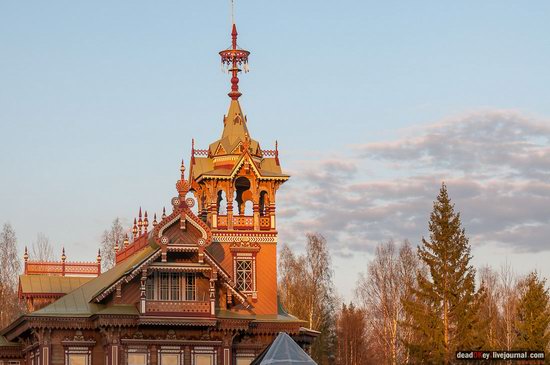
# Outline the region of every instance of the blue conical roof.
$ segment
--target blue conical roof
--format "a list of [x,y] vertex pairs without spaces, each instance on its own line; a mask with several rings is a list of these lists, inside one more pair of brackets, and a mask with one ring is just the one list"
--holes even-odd
[[253,364],[262,365],[318,365],[311,358],[288,334],[281,332],[269,347],[265,353],[258,358],[259,362],[254,361]]

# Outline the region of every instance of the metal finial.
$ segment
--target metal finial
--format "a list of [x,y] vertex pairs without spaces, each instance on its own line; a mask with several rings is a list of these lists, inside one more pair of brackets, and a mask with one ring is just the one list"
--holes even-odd
[[231,23],[234,24],[235,24],[234,9],[234,0],[231,0]]
[[136,238],[138,231],[136,218],[134,218],[134,222],[132,230],[133,236],[135,238]]
[[63,246],[62,251],[61,261],[62,259],[63,263],[66,259],[65,250]]
[[219,52],[221,59],[222,69],[225,68],[232,74],[231,81],[231,90],[229,94],[232,100],[237,100],[242,95],[239,91],[238,83],[239,83],[238,73],[241,71],[240,67],[243,67],[244,71],[248,73],[248,59],[250,52],[246,50],[239,48],[237,42],[238,33],[235,22],[232,25],[231,39],[232,38],[231,48]]

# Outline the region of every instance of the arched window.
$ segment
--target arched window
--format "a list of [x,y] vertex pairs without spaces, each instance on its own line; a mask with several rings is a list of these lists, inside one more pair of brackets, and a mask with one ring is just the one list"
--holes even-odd
[[[247,195],[250,195],[250,191],[251,184],[249,180],[245,177],[241,176],[235,180],[235,202],[238,204],[234,204],[234,214],[237,215],[244,215],[245,207],[244,203],[246,199],[248,199]],[[236,206],[236,212],[235,210]]]
[[268,193],[266,191],[262,191],[260,194],[259,203],[259,210],[260,216],[266,216],[268,211],[269,199]]
[[227,215],[227,202],[226,195],[225,191],[221,190],[219,192],[218,190],[217,207],[217,211],[218,215]]
[[247,200],[244,204],[244,215],[247,216],[252,216],[253,214],[253,203],[251,200]]

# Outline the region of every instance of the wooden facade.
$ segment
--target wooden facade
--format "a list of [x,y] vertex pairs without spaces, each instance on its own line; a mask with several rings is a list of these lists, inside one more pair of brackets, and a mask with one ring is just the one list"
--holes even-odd
[[[281,332],[287,332],[306,347],[317,336],[316,332],[303,328],[304,322],[285,312],[277,300],[277,260],[276,191],[290,177],[281,171],[277,146],[272,150],[263,150],[248,132],[247,121],[239,103],[238,72],[248,64],[248,52],[237,47],[237,27],[233,26],[232,47],[219,53],[232,74],[229,110],[224,118],[222,137],[204,149],[195,149],[194,142],[187,177],[183,161],[180,169],[181,175],[176,184],[177,193],[171,201],[171,210],[150,222],[146,212],[135,220],[129,237],[116,250],[116,266],[96,277],[90,278],[69,293],[60,293],[47,305],[29,306],[30,313],[19,318],[0,333],[0,364],[81,365],[103,364],[114,365],[247,365]],[[68,267],[63,258],[61,270],[64,275]],[[58,262],[45,265],[58,271]],[[32,265],[26,261],[26,272]]]

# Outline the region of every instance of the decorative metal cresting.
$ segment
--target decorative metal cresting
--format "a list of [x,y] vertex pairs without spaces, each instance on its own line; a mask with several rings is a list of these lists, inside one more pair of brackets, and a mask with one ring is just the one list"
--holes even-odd
[[238,84],[239,82],[238,73],[243,70],[246,74],[249,70],[248,59],[250,52],[239,47],[237,43],[237,37],[238,35],[235,23],[233,21],[231,37],[232,35],[232,43],[231,47],[218,53],[221,57],[222,71],[227,72],[232,74],[231,83],[231,91],[228,95],[234,100],[237,100],[243,94],[239,92]]

